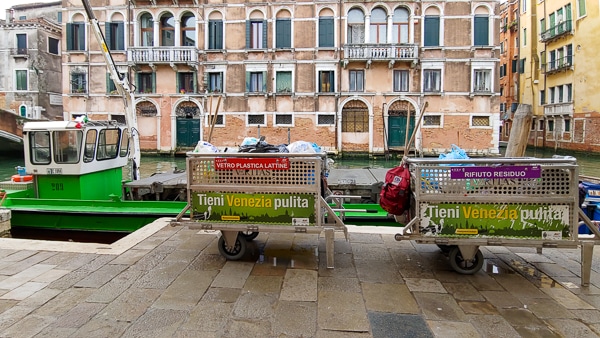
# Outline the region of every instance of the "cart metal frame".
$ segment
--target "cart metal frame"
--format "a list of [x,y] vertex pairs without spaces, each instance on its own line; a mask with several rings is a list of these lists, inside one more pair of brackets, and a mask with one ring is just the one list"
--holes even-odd
[[[318,233],[325,232],[327,264],[328,268],[334,268],[334,231],[343,231],[347,240],[347,229],[342,220],[323,198],[321,193],[322,185],[321,178],[326,172],[326,154],[266,153],[187,153],[187,176],[188,204],[171,224],[187,226],[192,229],[219,230],[222,235],[219,240],[219,250],[223,256],[230,260],[241,259],[246,249],[245,241],[254,239],[261,232]],[[189,218],[182,217],[189,210]]]
[[[535,247],[540,254],[543,248],[581,248],[582,264],[582,285],[589,285],[591,269],[593,246],[600,243],[600,233],[578,205],[578,184],[579,170],[575,157],[559,157],[548,159],[526,158],[497,158],[450,160],[405,158],[411,173],[411,220],[394,239],[399,240],[413,240],[418,243],[435,244],[448,253],[451,265],[457,272],[468,274],[476,273],[484,264],[479,246],[498,246]],[[579,218],[594,232],[594,238],[580,239],[578,235]]]

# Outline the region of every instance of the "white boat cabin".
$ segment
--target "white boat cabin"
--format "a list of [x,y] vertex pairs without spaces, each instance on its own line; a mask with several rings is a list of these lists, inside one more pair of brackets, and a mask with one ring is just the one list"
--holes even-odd
[[25,165],[28,175],[82,175],[126,166],[128,162],[129,142],[126,126],[115,121],[50,121],[46,122],[25,122],[23,129],[23,135],[25,155]]

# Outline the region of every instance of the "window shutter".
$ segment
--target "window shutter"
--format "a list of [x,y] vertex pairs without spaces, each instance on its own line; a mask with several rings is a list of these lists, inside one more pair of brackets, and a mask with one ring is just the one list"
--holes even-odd
[[268,48],[267,37],[267,21],[265,20],[263,20],[263,29],[262,44],[263,44],[262,48]]
[[115,49],[118,50],[125,50],[124,37],[124,23],[122,22],[118,22],[117,25],[117,36],[116,40],[117,46],[115,46]]
[[82,22],[78,24],[79,28],[78,37],[79,46],[79,50],[86,50],[85,43],[85,26]]
[[439,20],[440,20],[439,16],[425,16],[424,25],[425,25],[424,30],[425,39],[424,40],[424,46],[439,46]]
[[111,30],[112,23],[110,22],[105,22],[105,36],[106,44],[109,50],[114,50],[116,46],[113,46],[111,42],[112,41],[111,36],[112,38],[112,28]]
[[72,32],[73,28],[73,24],[71,23],[67,23],[66,26],[66,30],[67,46],[67,50],[73,50],[73,36]]
[[218,21],[215,23],[216,33],[216,39],[215,48],[218,49],[223,49],[223,21]]
[[246,49],[250,49],[251,47],[251,42],[250,40],[251,36],[250,31],[251,25],[249,20],[247,20],[246,23]]
[[319,19],[319,47],[334,47],[333,35],[334,25],[334,21],[332,17],[324,17]]
[[329,71],[329,86],[330,84],[329,92],[335,92],[334,72],[333,71]]
[[485,46],[489,45],[489,33],[488,16],[474,16],[474,45],[479,46]]
[[196,93],[198,92],[197,87],[197,73],[195,72],[193,72],[193,92]]
[[181,87],[180,85],[181,81],[180,74],[181,74],[180,72],[176,72],[176,93],[180,93]]
[[276,48],[291,48],[291,20],[287,19],[276,19]]
[[246,72],[246,91],[247,93],[250,92],[250,72]]
[[136,82],[137,86],[136,90],[139,94],[140,93],[142,92],[141,79],[140,73],[136,73]]
[[112,81],[110,77],[110,73],[106,73],[106,91],[109,95],[111,91],[111,81]]
[[156,72],[152,72],[152,93],[156,93]]
[[264,71],[262,73],[262,92],[267,92],[267,80],[266,82],[267,77],[267,73],[268,72]]

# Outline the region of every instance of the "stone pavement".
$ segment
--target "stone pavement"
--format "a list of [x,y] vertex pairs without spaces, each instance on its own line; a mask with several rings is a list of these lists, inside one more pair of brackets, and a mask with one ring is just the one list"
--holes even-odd
[[394,241],[394,229],[352,229],[347,243],[341,234],[336,234],[335,251],[335,269],[325,268],[325,238],[304,234],[261,233],[251,244],[245,257],[240,261],[227,261],[217,252],[217,234],[169,226],[167,220],[158,220],[143,229],[111,245],[76,243],[59,243],[10,239],[0,239],[0,337],[345,337],[598,337],[600,329],[600,247],[596,247],[590,287],[580,287],[580,251],[573,249],[544,249],[542,255],[530,248],[482,247],[486,262],[483,269],[472,276],[460,275],[452,271],[446,258],[436,246]]

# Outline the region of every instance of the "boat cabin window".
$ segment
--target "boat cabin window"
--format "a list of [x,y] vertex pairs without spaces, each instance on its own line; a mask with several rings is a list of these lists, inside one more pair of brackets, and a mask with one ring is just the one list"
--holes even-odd
[[112,159],[117,158],[119,151],[120,129],[101,129],[99,135],[98,147],[96,156],[97,160],[101,160]]
[[54,163],[77,163],[79,162],[82,139],[82,130],[62,130],[62,131],[53,131],[53,147]]
[[87,130],[85,142],[84,156],[83,158],[85,163],[87,163],[93,161],[96,148],[97,132],[97,130],[93,129]]
[[127,130],[123,135],[123,139],[121,143],[120,156],[121,157],[125,157],[128,155],[129,141],[129,133]]
[[30,160],[32,164],[50,164],[51,155],[50,148],[50,133],[47,131],[36,131],[29,133],[30,155]]

